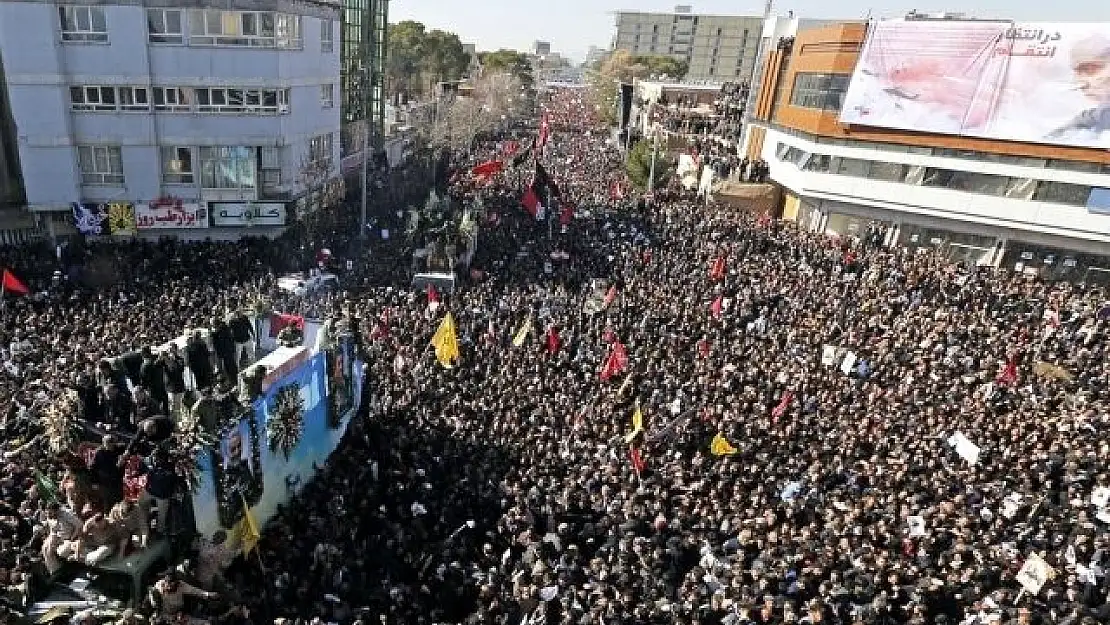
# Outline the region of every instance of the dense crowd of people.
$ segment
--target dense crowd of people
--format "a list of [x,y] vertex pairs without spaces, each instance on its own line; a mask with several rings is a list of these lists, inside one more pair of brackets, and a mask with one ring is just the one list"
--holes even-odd
[[[399,236],[362,249],[344,292],[281,306],[350,311],[368,363],[366,409],[312,483],[266,527],[256,558],[237,558],[216,540],[203,544],[196,567],[168,573],[155,585],[154,601],[119,621],[177,623],[193,618],[225,623],[612,624],[1091,625],[1110,621],[1109,446],[1099,434],[1110,425],[1106,293],[1083,285],[1049,284],[1002,270],[957,266],[929,254],[886,248],[874,239],[833,239],[765,218],[698,202],[669,183],[647,201],[608,192],[619,174],[620,155],[579,94],[562,89],[543,100],[551,134],[533,152],[560,192],[539,220],[520,208],[521,192],[537,172],[531,156],[491,178],[472,177],[470,167],[505,155],[504,141],[527,147],[533,127],[453,156],[448,195],[460,206],[480,205],[484,214],[479,249],[459,290],[436,297],[407,288],[410,250]],[[2,580],[13,594],[49,552],[57,556],[127,548],[105,527],[126,526],[141,548],[147,505],[165,491],[141,498],[136,519],[106,474],[120,471],[114,428],[88,466],[63,456],[53,470],[65,492],[57,504],[47,504],[32,472],[45,453],[34,438],[39,408],[85,373],[99,387],[121,387],[99,361],[210,323],[213,310],[235,312],[295,250],[302,256],[325,244],[343,251],[344,215],[280,242],[112,247],[111,262],[140,264],[123,283],[70,292],[12,302],[4,323],[5,386]],[[439,365],[428,344],[447,311],[456,321],[461,356],[451,369]],[[129,421],[149,439],[158,427],[139,424],[170,410],[166,397]],[[381,211],[379,227],[400,227],[395,211]]]

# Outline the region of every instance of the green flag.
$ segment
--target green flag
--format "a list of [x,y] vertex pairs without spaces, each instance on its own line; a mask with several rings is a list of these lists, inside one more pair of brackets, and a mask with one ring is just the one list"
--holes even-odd
[[33,470],[35,483],[40,495],[43,499],[53,503],[60,503],[58,487],[51,478],[43,474],[37,468]]

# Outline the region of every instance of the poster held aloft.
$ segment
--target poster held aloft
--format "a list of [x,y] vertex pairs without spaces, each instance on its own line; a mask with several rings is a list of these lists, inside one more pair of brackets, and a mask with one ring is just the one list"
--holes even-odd
[[1055,571],[1046,563],[1042,557],[1034,553],[1029,556],[1016,576],[1016,580],[1021,584],[1023,591],[1036,595],[1041,589],[1045,583],[1055,577]]

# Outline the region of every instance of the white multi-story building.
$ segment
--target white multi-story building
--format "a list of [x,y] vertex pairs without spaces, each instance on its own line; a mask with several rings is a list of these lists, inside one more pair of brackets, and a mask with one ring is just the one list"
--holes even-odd
[[[111,207],[110,214],[136,220],[139,231],[212,227],[283,226],[297,208],[315,207],[332,188],[339,166],[339,2],[270,0],[234,0],[223,2],[163,0],[113,0],[68,4],[37,0],[4,0],[0,2],[0,43],[28,206],[35,212],[69,211],[74,207]],[[192,214],[184,221],[163,217],[172,214]]]
[[669,56],[689,64],[685,80],[703,80],[717,83],[748,81],[756,60],[764,18],[760,16],[721,15],[695,15],[689,6],[676,6],[674,13],[650,12],[616,12],[616,31],[612,46],[614,50],[625,50],[631,53]]

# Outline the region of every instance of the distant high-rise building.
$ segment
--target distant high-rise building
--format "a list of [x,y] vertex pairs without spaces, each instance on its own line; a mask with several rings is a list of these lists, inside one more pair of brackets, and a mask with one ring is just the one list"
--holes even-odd
[[699,15],[692,13],[690,6],[676,6],[674,13],[630,12],[617,12],[616,17],[616,33],[613,44],[613,50],[625,50],[634,54],[651,54],[668,56],[686,62],[689,66],[686,79],[721,82],[732,81],[746,81],[751,74],[757,55],[763,22],[762,16]]
[[536,40],[533,45],[533,54],[540,56],[547,55],[551,53],[551,45],[549,42]]

